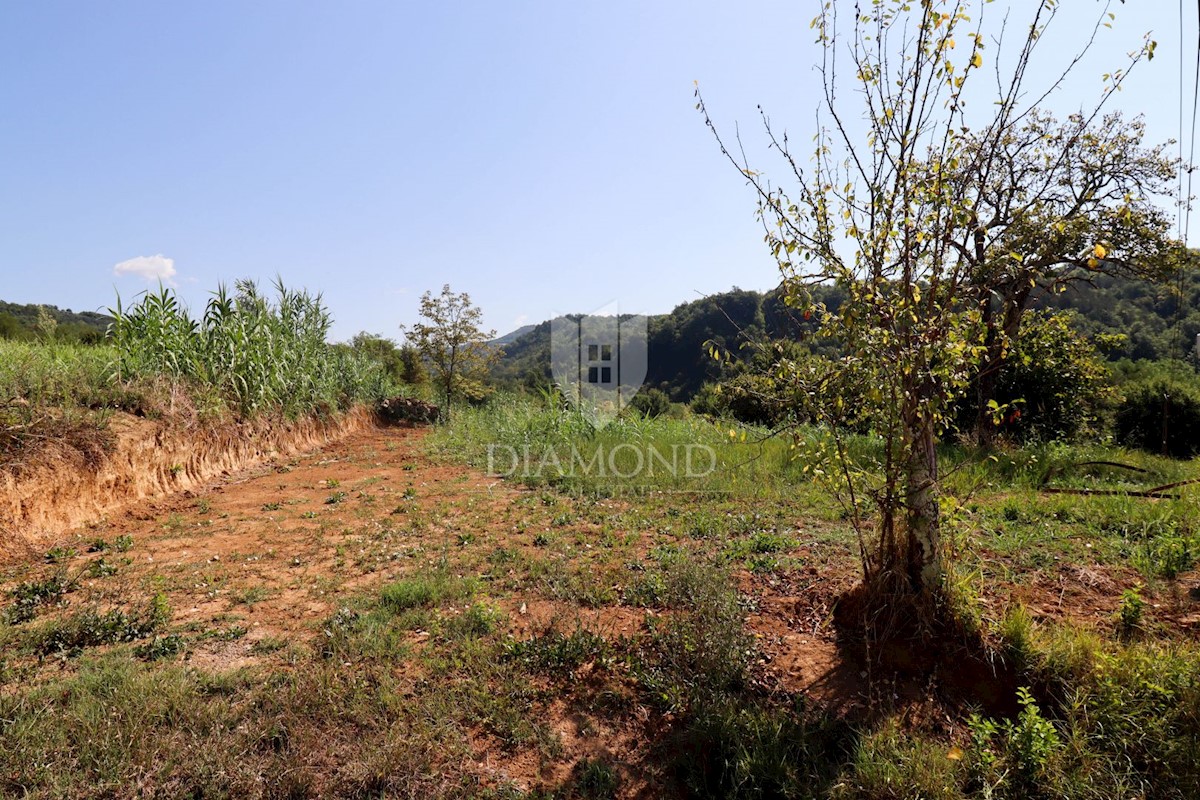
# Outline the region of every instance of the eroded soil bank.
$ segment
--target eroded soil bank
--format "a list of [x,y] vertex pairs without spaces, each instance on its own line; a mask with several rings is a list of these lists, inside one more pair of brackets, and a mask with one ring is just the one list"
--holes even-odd
[[65,444],[49,443],[41,449],[37,462],[18,471],[0,471],[0,559],[28,554],[45,542],[61,536],[64,531],[96,520],[149,497],[189,490],[221,476],[277,458],[310,451],[377,424],[374,412],[362,407],[334,417],[287,420],[271,419],[213,424],[144,419],[119,412],[109,423],[116,437],[116,449],[99,464],[92,464],[84,453]]

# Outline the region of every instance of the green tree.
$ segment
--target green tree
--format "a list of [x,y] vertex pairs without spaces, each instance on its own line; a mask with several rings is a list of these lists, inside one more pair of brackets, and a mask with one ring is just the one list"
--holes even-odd
[[365,356],[381,364],[389,378],[395,382],[411,385],[423,384],[428,378],[419,353],[409,344],[399,345],[391,339],[364,331],[357,334],[351,339],[350,346],[355,352]]
[[987,407],[996,397],[1007,356],[1017,342],[1026,313],[1039,295],[1064,291],[1071,283],[1092,280],[1096,272],[1160,280],[1173,275],[1183,250],[1169,235],[1172,224],[1160,202],[1170,197],[1179,162],[1168,155],[1165,144],[1144,148],[1144,121],[1125,119],[1118,113],[1072,114],[1064,124],[1034,108],[1015,124],[994,125],[968,137],[960,163],[963,174],[951,179],[974,186],[968,223],[951,241],[969,268],[967,276],[984,323],[985,347],[975,380],[977,437],[986,442],[995,428]]
[[429,365],[434,383],[441,394],[447,418],[454,400],[459,398],[476,399],[485,394],[488,366],[501,356],[501,350],[487,343],[496,336],[494,331],[484,332],[480,327],[483,312],[472,303],[468,293],[455,294],[447,283],[438,296],[427,291],[422,295],[420,306],[422,321],[404,329],[408,341]]
[[[768,245],[779,263],[791,305],[808,310],[820,324],[816,336],[838,343],[838,356],[825,367],[809,362],[795,374],[814,419],[830,423],[834,433],[825,474],[839,476],[837,486],[859,535],[865,581],[895,618],[914,610],[922,617],[940,607],[943,574],[937,442],[950,423],[952,403],[966,389],[987,354],[989,321],[979,294],[981,265],[992,266],[998,244],[990,244],[980,209],[987,207],[995,173],[1011,165],[1009,148],[1044,118],[1036,107],[1063,79],[1053,75],[1041,89],[1027,84],[1033,53],[1059,8],[1053,0],[1039,2],[1022,37],[985,80],[999,87],[996,95],[967,94],[975,76],[984,72],[986,36],[980,19],[971,21],[968,2],[881,0],[847,12],[845,4],[826,2],[813,22],[822,51],[819,67],[825,97],[810,167],[763,114],[768,144],[782,156],[792,189],[786,190],[752,168],[741,147],[729,148],[717,133],[719,146],[755,189]],[[1037,188],[1044,174],[1028,186],[1018,173],[1006,202],[1012,213],[1011,233],[994,238],[1011,242],[1042,225],[1052,226],[1061,216],[1028,205],[1026,192]],[[880,450],[871,462],[852,455],[841,432],[864,421],[870,425]],[[1097,104],[1075,122],[1080,138],[1102,122],[1100,109],[1129,70],[1112,72]],[[836,309],[811,301],[814,288],[833,284],[844,291],[845,300]],[[981,127],[966,108],[982,98],[985,116]],[[1129,56],[1132,65],[1153,54],[1153,41]],[[1079,243],[1087,240],[1082,223],[1067,230]],[[715,134],[715,126],[698,93],[698,107]],[[853,388],[862,400],[855,408],[844,401]],[[1012,248],[1024,264],[1030,250]],[[1094,34],[1079,46],[1085,53],[1094,43]],[[1059,158],[1050,144],[1040,153]]]

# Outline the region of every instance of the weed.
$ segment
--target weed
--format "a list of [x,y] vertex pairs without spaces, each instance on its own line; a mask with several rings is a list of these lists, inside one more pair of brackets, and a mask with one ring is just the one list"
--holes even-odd
[[1138,587],[1133,587],[1123,590],[1121,597],[1121,603],[1117,613],[1119,630],[1122,635],[1127,637],[1133,634],[1141,628],[1145,606],[1145,602]]
[[148,641],[136,647],[134,651],[138,657],[148,661],[155,661],[173,657],[183,652],[186,648],[186,640],[178,634],[169,634],[164,636],[155,636]]
[[235,604],[244,604],[251,607],[258,603],[263,601],[273,595],[274,591],[266,586],[251,586],[234,593],[232,599]]
[[612,657],[613,649],[604,637],[580,627],[567,636],[556,630],[546,631],[527,640],[509,642],[506,647],[506,656],[521,663],[530,669],[549,674],[570,674],[588,662],[602,662]]
[[572,796],[587,800],[615,800],[621,785],[620,776],[607,761],[584,758],[573,767],[571,782]]
[[5,612],[5,619],[10,624],[19,624],[33,619],[39,606],[54,604],[60,601],[64,593],[71,588],[72,583],[68,581],[64,574],[60,573],[51,577],[36,581],[20,583],[10,591],[15,601]]
[[76,556],[77,552],[74,548],[66,546],[56,546],[45,553],[44,559],[47,563],[56,564],[62,563],[70,560]]
[[233,625],[223,628],[216,628],[204,631],[196,637],[198,640],[228,642],[240,640],[248,634],[248,628],[240,625]]
[[[689,598],[676,613],[664,619],[648,618],[648,638],[634,658],[634,671],[650,702],[667,710],[682,710],[715,702],[743,685],[753,653],[753,641],[742,625],[744,614],[735,592],[729,587],[728,577],[710,568],[684,559],[667,573],[664,589],[667,597],[678,600]],[[682,580],[670,576],[683,576]]]
[[1034,653],[1033,644],[1033,620],[1025,606],[1015,602],[1007,610],[1000,626],[1000,636],[1007,653],[1015,662],[1019,669],[1030,663]]
[[118,567],[102,557],[89,563],[86,572],[90,577],[99,578],[115,575],[118,571]]
[[1027,687],[1019,687],[1017,693],[1021,709],[1016,722],[1005,721],[1003,728],[1008,741],[1008,747],[1020,774],[1032,783],[1043,774],[1061,746],[1061,742],[1053,724],[1043,717],[1035,701]]
[[452,579],[440,574],[428,576],[419,576],[398,581],[383,588],[379,596],[379,601],[383,608],[395,613],[414,608],[432,606],[446,599],[457,599],[467,597],[474,593],[474,586],[470,582]]
[[100,645],[134,641],[149,636],[170,618],[170,610],[165,595],[159,594],[141,611],[132,613],[119,609],[114,609],[102,614],[92,609],[84,610],[64,619],[55,621],[35,635],[35,650],[44,655],[55,654],[74,655],[86,648]]
[[266,636],[256,641],[251,647],[251,652],[258,655],[265,655],[273,653],[283,649],[288,646],[288,641],[282,637],[270,636]]
[[503,614],[493,607],[483,603],[475,603],[470,606],[461,614],[450,618],[446,623],[446,631],[451,638],[457,639],[482,637],[491,634],[503,619]]

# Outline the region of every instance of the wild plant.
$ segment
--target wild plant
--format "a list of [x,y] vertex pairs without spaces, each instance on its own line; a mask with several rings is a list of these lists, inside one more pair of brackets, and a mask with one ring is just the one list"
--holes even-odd
[[145,293],[137,303],[127,308],[118,297],[116,307],[108,310],[114,319],[108,334],[117,351],[111,374],[119,381],[158,375],[216,389],[243,417],[276,408],[289,416],[347,407],[356,401],[381,399],[390,388],[382,367],[347,348],[326,342],[333,321],[319,294],[289,289],[276,279],[274,301],[268,299],[252,280],[237,281],[232,292],[223,285],[212,294],[200,319],[194,320],[173,289],[164,287]]

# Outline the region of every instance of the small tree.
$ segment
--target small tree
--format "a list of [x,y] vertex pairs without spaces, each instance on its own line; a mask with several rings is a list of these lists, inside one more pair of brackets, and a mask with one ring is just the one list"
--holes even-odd
[[[1040,1],[1004,69],[995,65],[995,96],[967,95],[974,76],[983,71],[986,39],[980,22],[969,19],[969,0],[878,0],[866,5],[826,2],[813,22],[821,47],[822,117],[810,168],[802,166],[788,139],[762,117],[770,146],[780,154],[795,188],[787,192],[751,168],[742,148],[731,149],[716,135],[722,151],[746,177],[757,194],[767,242],[783,273],[790,304],[806,309],[821,324],[817,335],[836,342],[841,356],[827,366],[805,364],[793,376],[810,402],[809,415],[835,430],[824,472],[839,475],[839,492],[859,533],[865,581],[880,599],[891,598],[893,615],[913,606],[922,612],[937,608],[943,577],[937,440],[949,424],[953,400],[965,390],[987,352],[991,282],[981,279],[981,268],[1007,268],[995,250],[1002,243],[1060,221],[1064,214],[1037,200],[1061,171],[1050,168],[1059,160],[1072,160],[1103,120],[1099,111],[1129,70],[1113,72],[1093,111],[1072,119],[1066,142],[1042,141],[1038,106],[1063,80],[1052,76],[1041,92],[1026,84],[1033,52],[1059,8],[1055,0]],[[988,219],[979,211],[990,203],[995,174],[1011,172],[1008,195],[998,201],[1013,224],[989,246]],[[1072,258],[1104,259],[1106,243],[1088,238],[1090,217],[1083,215],[1066,226]],[[871,428],[878,451],[855,456],[842,432],[865,421]],[[1011,143],[1022,138],[1039,143],[1038,157],[1051,160],[1039,170],[1025,169]],[[811,302],[813,287],[837,285],[847,297],[836,310]],[[1102,186],[1083,181],[1083,194],[1121,192],[1121,184]],[[981,120],[967,117],[968,101],[984,100]],[[1131,65],[1153,54],[1153,41],[1130,55]],[[1092,46],[1094,30],[1066,71]],[[715,134],[716,129],[698,93],[698,107]],[[845,98],[855,97],[862,104],[853,116]],[[1027,263],[1032,244],[1011,263]],[[856,408],[844,400],[858,393]]]
[[421,296],[420,313],[423,321],[404,329],[408,342],[431,367],[433,383],[440,391],[447,418],[454,400],[463,397],[473,399],[483,396],[488,366],[501,356],[502,350],[487,343],[496,336],[495,331],[484,332],[480,327],[482,311],[473,305],[467,293],[455,294],[447,283],[438,296],[427,291]]

